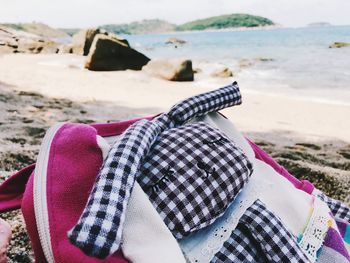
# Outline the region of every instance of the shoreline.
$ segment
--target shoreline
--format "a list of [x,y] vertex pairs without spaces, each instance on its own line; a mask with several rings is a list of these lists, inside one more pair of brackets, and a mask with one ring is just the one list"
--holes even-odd
[[[7,62],[7,58],[14,62],[19,58],[18,62],[24,61],[27,63],[31,60],[35,63],[34,66],[46,69],[53,72],[55,68],[69,71],[74,74],[74,71],[79,70],[81,74],[94,75],[115,75],[114,78],[118,75],[123,78],[128,74],[131,79],[148,81],[152,79],[156,82],[162,82],[170,86],[175,86],[184,87],[191,86],[202,90],[218,88],[226,85],[234,81],[245,84],[241,85],[246,93],[252,94],[257,96],[259,95],[282,98],[292,98],[295,100],[323,104],[346,106],[350,106],[350,102],[339,100],[332,98],[324,99],[329,92],[349,93],[345,88],[329,89],[318,89],[312,88],[298,89],[285,86],[279,88],[274,82],[272,86],[270,83],[261,83],[259,84],[269,85],[269,91],[264,87],[261,89],[254,88],[249,77],[243,75],[252,72],[252,67],[238,69],[237,77],[219,78],[210,76],[210,73],[216,69],[225,68],[226,64],[219,62],[213,62],[206,60],[193,60],[194,68],[200,68],[203,72],[197,73],[193,82],[178,82],[166,81],[151,77],[140,71],[127,70],[123,71],[88,71],[83,66],[85,57],[77,55],[69,54],[6,54],[0,56],[0,60]],[[89,97],[79,96],[75,98],[81,101]],[[6,76],[1,80],[2,74],[0,71],[0,81],[6,82]],[[3,74],[8,73],[4,69]],[[11,75],[10,81],[14,80]],[[24,69],[27,74],[29,70]],[[34,88],[33,91],[41,89]],[[18,82],[14,81],[14,85]],[[23,85],[25,89],[27,88]],[[5,69],[6,67],[1,68]]]
[[307,25],[301,26],[287,26],[280,24],[276,24],[274,25],[267,26],[245,27],[236,27],[228,28],[216,29],[192,30],[176,31],[154,32],[150,33],[134,34],[119,34],[119,35],[127,37],[128,36],[137,36],[158,35],[165,35],[186,34],[198,33],[215,32],[233,32],[252,31],[256,31],[286,29],[303,29],[319,27],[321,28],[332,27],[345,27],[350,26],[350,25],[340,25],[318,26],[311,26]]
[[274,25],[266,26],[246,27],[239,27],[225,28],[219,29],[211,28],[213,29],[195,30],[173,31],[161,32],[154,33],[134,34],[129,34],[132,35],[150,35],[155,34],[160,35],[181,34],[186,34],[208,32],[233,32],[250,31],[267,30],[271,30],[283,28],[289,28],[278,24]]
[[[293,97],[287,94],[283,96],[254,90],[246,83],[238,78],[215,78],[209,79],[200,75],[196,76],[197,81],[191,82],[172,82],[151,77],[141,71],[93,72],[80,69],[77,63],[84,58],[72,55],[20,55],[16,54],[0,57],[0,81],[9,85],[13,85],[15,90],[31,91],[38,92],[46,96],[64,98],[79,102],[99,101],[136,109],[150,109],[150,112],[156,114],[167,109],[180,100],[190,96],[224,86],[236,79],[239,83],[243,98],[243,104],[233,110],[224,111],[229,117],[234,118],[238,127],[245,131],[256,131],[267,132],[276,130],[293,132],[312,140],[335,138],[350,143],[350,121],[347,121],[346,116],[350,116],[350,106],[318,101],[312,101]],[[60,59],[67,61],[67,66],[63,67],[56,63]]]

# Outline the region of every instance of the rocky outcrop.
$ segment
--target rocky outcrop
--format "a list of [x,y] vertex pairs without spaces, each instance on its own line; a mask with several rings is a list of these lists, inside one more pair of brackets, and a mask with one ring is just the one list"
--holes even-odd
[[115,35],[111,33],[109,33],[104,30],[100,29],[93,28],[91,29],[85,29],[81,30],[73,36],[72,47],[72,52],[76,54],[81,55],[87,56],[89,53],[90,48],[96,35],[101,34],[108,36],[121,42],[122,42],[128,46],[130,46],[129,45],[126,39],[119,38]]
[[86,60],[85,67],[90,70],[97,71],[127,70],[125,69],[141,70],[143,66],[147,64],[150,59],[141,53],[133,49],[126,43],[117,39],[104,34],[97,34],[95,37]]
[[350,43],[344,42],[335,42],[328,47],[330,48],[341,48],[350,46]]
[[59,44],[55,42],[48,39],[42,38],[36,35],[4,27],[0,27],[0,54],[9,53],[31,53],[35,54],[42,53],[57,53],[58,51]]
[[13,23],[5,24],[0,24],[0,28],[1,26],[17,30],[18,30],[33,34],[41,37],[44,38],[50,39],[67,38],[69,37],[69,35],[63,31],[59,29],[53,28],[45,24],[36,22],[31,22],[33,23],[21,23],[11,24]]
[[192,68],[192,60],[176,59],[171,59],[169,60],[151,60],[147,65],[142,68],[142,70],[151,75],[160,78],[167,80],[174,81],[194,81],[194,72]]
[[223,68],[216,69],[215,71],[211,73],[211,76],[214,77],[225,78],[232,77],[233,75],[232,71],[228,68],[227,67],[223,67]]

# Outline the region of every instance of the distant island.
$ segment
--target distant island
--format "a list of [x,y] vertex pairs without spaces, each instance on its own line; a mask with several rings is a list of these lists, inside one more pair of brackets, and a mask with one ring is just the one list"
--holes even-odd
[[229,15],[224,15],[191,21],[181,25],[172,24],[166,21],[157,19],[147,20],[143,20],[139,22],[134,22],[127,24],[115,24],[103,25],[99,27],[111,32],[118,34],[134,34],[157,33],[162,33],[178,31],[206,30],[218,29],[237,28],[245,27],[249,28],[275,25],[274,22],[269,19],[263,17],[250,15],[246,14],[231,14]]
[[276,25],[269,19],[263,17],[250,15],[246,14],[231,14],[229,15],[224,15],[191,21],[181,25],[175,25],[163,20],[155,19],[149,20],[145,20],[138,22],[134,22],[127,24],[114,24],[104,25],[100,27],[110,32],[117,34],[134,34],[157,33],[161,33],[179,31],[205,30],[234,28],[245,27],[250,28],[255,27]]
[[314,23],[310,23],[309,22],[308,27],[319,27],[330,26],[332,25],[328,22],[312,22]]
[[[158,19],[151,19],[133,22],[125,24],[108,24],[97,27],[116,34],[138,34],[161,33],[175,32],[182,31],[215,30],[235,28],[251,28],[269,26],[274,26],[275,24],[272,20],[259,16],[255,16],[247,14],[232,14],[228,15],[224,15],[191,21],[180,25],[173,24],[167,21]],[[44,37],[53,38],[62,38],[71,36],[78,32],[81,28],[64,28],[56,29],[42,23],[32,22],[34,23],[3,24],[0,25],[14,29],[23,31]]]
[[260,16],[256,16],[245,14],[233,14],[229,15],[225,15],[212,17],[204,19],[195,20],[176,27],[176,30],[181,31],[201,30],[214,29],[221,29],[234,28],[245,27],[250,28],[254,27],[269,26],[275,25],[274,22],[269,19]]

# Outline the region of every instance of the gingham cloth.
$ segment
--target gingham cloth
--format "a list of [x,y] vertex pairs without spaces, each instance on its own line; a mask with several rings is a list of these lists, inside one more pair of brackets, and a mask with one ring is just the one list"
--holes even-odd
[[243,223],[238,223],[237,227],[232,233],[230,237],[224,244],[220,251],[216,253],[214,257],[211,261],[213,263],[227,263],[238,262],[247,263],[268,262],[266,257],[261,248],[259,243],[255,240],[250,231]]
[[225,135],[220,131],[203,122],[199,122],[167,130],[160,135],[146,158],[138,176],[138,181],[163,219],[167,226],[176,238],[180,239],[199,229],[209,225],[225,212],[226,208],[245,185],[253,171],[252,166],[245,154]]
[[68,236],[71,242],[82,250],[86,254],[100,258],[104,258],[112,254],[119,249],[122,233],[122,228],[125,217],[126,208],[135,179],[144,158],[148,153],[157,136],[166,129],[181,125],[185,122],[195,117],[227,107],[236,105],[241,103],[241,96],[236,82],[231,85],[217,90],[192,97],[174,106],[169,113],[163,115],[152,121],[140,121],[131,126],[121,137],[115,144],[110,151],[101,169],[94,185],[86,206],[77,224],[68,232]]
[[317,195],[318,199],[319,198],[327,204],[331,211],[334,217],[339,219],[344,220],[350,224],[350,208],[348,207],[343,203],[342,202],[329,197],[325,194],[321,192],[320,191]]
[[237,227],[232,233],[231,237],[225,242],[222,248],[214,257],[211,261],[213,263],[246,262],[296,262],[294,263],[310,262],[297,243],[297,238],[290,233],[285,227],[279,218],[270,211],[267,208],[260,200],[258,200],[250,207],[249,207],[241,218]]
[[187,99],[177,104],[171,108],[168,114],[177,124],[182,124],[190,120],[195,116],[201,116],[207,113],[220,110],[234,105],[238,105],[242,103],[241,96],[237,82],[234,82],[233,84],[223,88],[210,92],[201,94]]
[[71,242],[80,248],[88,255],[92,255],[100,258],[104,258],[118,249],[122,234],[122,227],[125,217],[125,211],[134,182],[134,176],[139,169],[142,160],[146,155],[153,142],[160,131],[159,126],[149,121],[141,120],[130,127],[118,140],[115,146],[110,151],[104,165],[101,169],[89,198],[87,205],[82,214],[77,225],[68,233]]

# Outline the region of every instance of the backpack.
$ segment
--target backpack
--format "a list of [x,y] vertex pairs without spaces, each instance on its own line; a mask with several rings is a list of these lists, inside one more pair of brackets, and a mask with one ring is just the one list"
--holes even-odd
[[[67,235],[82,217],[85,211],[89,211],[89,200],[96,200],[90,196],[99,193],[94,186],[98,185],[100,174],[105,168],[110,169],[113,161],[110,157],[111,147],[116,141],[120,144],[127,133],[131,131],[130,127],[137,127],[138,123],[148,123],[152,120],[157,120],[165,127],[159,134],[166,130],[179,127],[189,131],[196,130],[195,137],[201,135],[203,131],[194,125],[200,122],[215,125],[220,131],[210,129],[214,137],[208,139],[208,147],[229,141],[224,135],[235,129],[226,118],[215,112],[226,107],[240,104],[241,100],[237,83],[233,84],[219,90],[196,96],[174,106],[171,111],[175,116],[171,123],[161,115],[115,123],[86,125],[82,124],[60,123],[50,128],[43,140],[37,163],[21,170],[5,181],[0,187],[0,212],[21,208],[37,262],[101,262],[101,259],[85,255],[95,249],[80,250],[71,234],[70,240]],[[223,198],[212,207],[221,203],[222,209],[207,217],[211,211],[198,220],[204,224],[188,224],[188,220],[178,221],[172,232],[169,231],[169,224],[165,223],[160,210],[156,210],[149,199],[150,195],[145,195],[147,182],[136,184],[129,188],[129,196],[122,211],[122,220],[124,224],[117,224],[116,231],[122,232],[117,249],[102,261],[107,262],[164,262],[164,257],[168,258],[167,262],[185,262],[184,251],[187,250],[186,259],[191,261],[192,250],[188,249],[193,239],[185,240],[184,237],[196,235],[202,230],[213,225],[223,215],[222,210],[227,210],[229,203],[239,199],[247,180],[241,180],[239,188],[227,203],[222,204]],[[336,220],[336,224],[349,224],[350,211],[342,204],[317,191],[309,181],[300,181],[294,177],[257,146],[240,135],[236,139],[246,143],[242,147],[250,148],[253,156],[271,169],[294,189],[301,191],[311,198],[311,194],[315,195],[330,207]],[[204,176],[214,174],[218,171],[197,162],[197,168],[204,170]],[[251,174],[249,159],[243,157],[247,169],[241,173],[247,179]],[[224,250],[217,250],[211,259],[220,262],[220,257],[226,256]],[[245,153],[237,146],[235,158],[239,159]],[[260,203],[254,203],[253,213],[264,206]],[[312,250],[306,248],[300,256],[306,260],[311,258],[303,255]],[[152,184],[148,191],[156,195],[157,188]],[[156,139],[147,137],[146,145],[152,145]],[[147,129],[138,129],[136,133],[146,137],[144,133]],[[183,239],[181,248],[173,235]],[[342,227],[341,237],[346,239],[346,228]],[[236,238],[225,247],[228,252]],[[146,156],[146,151],[131,157]],[[139,146],[136,151],[152,148]],[[169,138],[173,134],[169,131],[165,137]],[[235,233],[239,237],[244,228]],[[281,237],[288,237],[288,230]],[[344,259],[349,255],[342,251]],[[247,220],[252,220],[252,216],[246,216]],[[166,204],[170,199],[162,199]],[[152,172],[143,166],[147,173]],[[271,213],[272,218],[280,219]],[[279,232],[285,227],[281,225]],[[233,237],[225,237],[227,241]],[[127,199],[121,198],[122,203]],[[161,182],[168,182],[169,178]],[[101,197],[97,203],[101,204]],[[235,147],[233,143],[229,147]],[[128,171],[134,171],[132,167]]]

